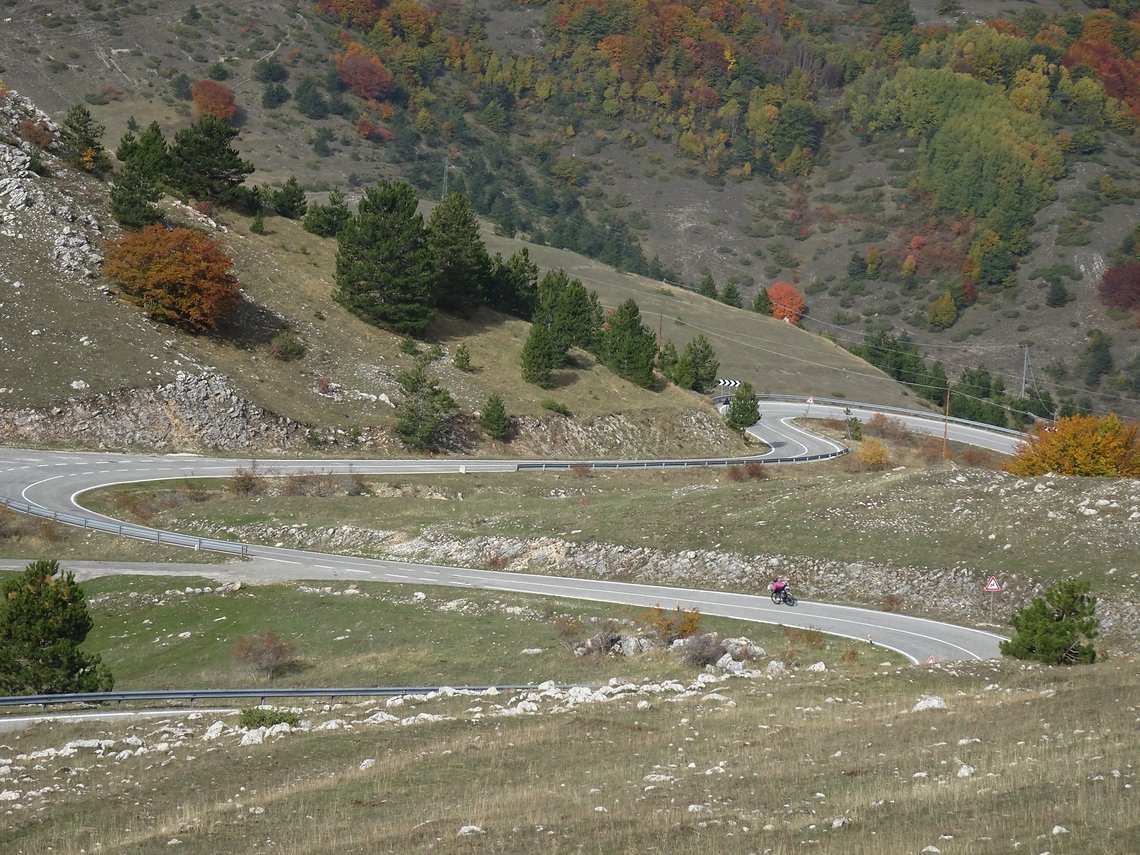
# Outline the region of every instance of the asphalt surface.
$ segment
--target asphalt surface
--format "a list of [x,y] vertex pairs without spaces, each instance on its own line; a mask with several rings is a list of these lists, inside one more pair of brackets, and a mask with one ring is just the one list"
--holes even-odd
[[[984,631],[925,619],[834,604],[801,601],[796,607],[776,606],[764,592],[753,594],[556,577],[357,558],[248,544],[248,559],[226,564],[127,564],[84,562],[64,562],[79,578],[124,573],[198,576],[255,583],[291,580],[348,580],[480,588],[633,605],[697,608],[704,614],[817,630],[896,651],[914,662],[997,658],[1000,636]],[[73,514],[101,524],[110,521],[83,508],[77,497],[86,490],[115,484],[194,477],[228,477],[236,468],[256,468],[264,474],[313,473],[406,474],[476,472],[516,472],[524,462],[462,459],[394,460],[245,460],[186,455],[153,455],[0,449],[0,497],[22,502],[39,512]],[[772,446],[771,455],[783,458],[833,453],[843,448],[789,423],[796,417],[845,418],[844,407],[800,403],[763,402],[761,423],[749,431]],[[1017,439],[913,415],[907,425],[931,434],[953,429],[952,439],[1009,453]],[[188,546],[194,539],[181,543],[168,538],[161,542]],[[134,526],[140,537],[155,531]]]

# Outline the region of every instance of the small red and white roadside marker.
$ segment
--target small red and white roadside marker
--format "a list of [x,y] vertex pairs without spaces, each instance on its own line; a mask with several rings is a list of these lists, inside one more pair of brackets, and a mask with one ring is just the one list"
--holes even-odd
[[936,660],[935,656],[932,654],[926,659],[926,664],[936,664]]
[[994,576],[990,576],[987,581],[984,587],[984,591],[991,592],[1002,592],[1002,586],[999,580]]

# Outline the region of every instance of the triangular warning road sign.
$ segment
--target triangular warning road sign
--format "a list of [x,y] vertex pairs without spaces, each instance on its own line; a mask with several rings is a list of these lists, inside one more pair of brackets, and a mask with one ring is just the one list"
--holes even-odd
[[991,575],[988,579],[983,589],[988,592],[1000,592],[1002,588],[1001,584],[997,578]]
[[926,663],[929,664],[935,664],[936,660],[935,656],[932,654],[927,658]]

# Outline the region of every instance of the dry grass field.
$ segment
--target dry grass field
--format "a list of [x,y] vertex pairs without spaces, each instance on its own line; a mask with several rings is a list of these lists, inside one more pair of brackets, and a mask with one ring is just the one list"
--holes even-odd
[[[278,851],[304,853],[504,852],[837,853],[972,852],[1124,853],[1140,847],[1140,811],[1136,802],[1140,678],[1133,661],[1109,661],[1087,668],[1055,669],[1001,662],[909,667],[804,633],[747,629],[776,659],[798,644],[800,665],[775,676],[761,659],[740,677],[705,674],[659,653],[636,659],[575,659],[554,638],[550,615],[582,605],[534,603],[519,597],[434,590],[415,603],[408,591],[365,585],[322,590],[278,586],[227,594],[158,579],[103,579],[86,583],[113,668],[117,638],[131,660],[167,670],[174,683],[213,667],[217,679],[233,678],[228,652],[235,636],[267,620],[251,603],[304,613],[300,652],[312,677],[347,664],[362,683],[399,680],[404,662],[452,686],[485,672],[552,682],[538,691],[489,694],[433,693],[392,701],[300,702],[297,728],[241,729],[234,713],[190,709],[129,723],[49,723],[0,735],[1,849],[14,854]],[[140,684],[128,668],[122,686]],[[561,690],[566,683],[595,689]]]

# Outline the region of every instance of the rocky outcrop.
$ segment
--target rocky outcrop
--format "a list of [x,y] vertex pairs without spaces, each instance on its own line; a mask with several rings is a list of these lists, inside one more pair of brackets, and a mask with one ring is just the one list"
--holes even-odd
[[215,373],[194,374],[180,373],[173,382],[147,390],[128,390],[72,400],[49,409],[0,410],[0,431],[10,445],[70,445],[92,448],[139,448],[156,451],[220,450],[269,452],[301,447],[313,440],[308,427],[267,411],[247,401],[231,387],[226,377]]

